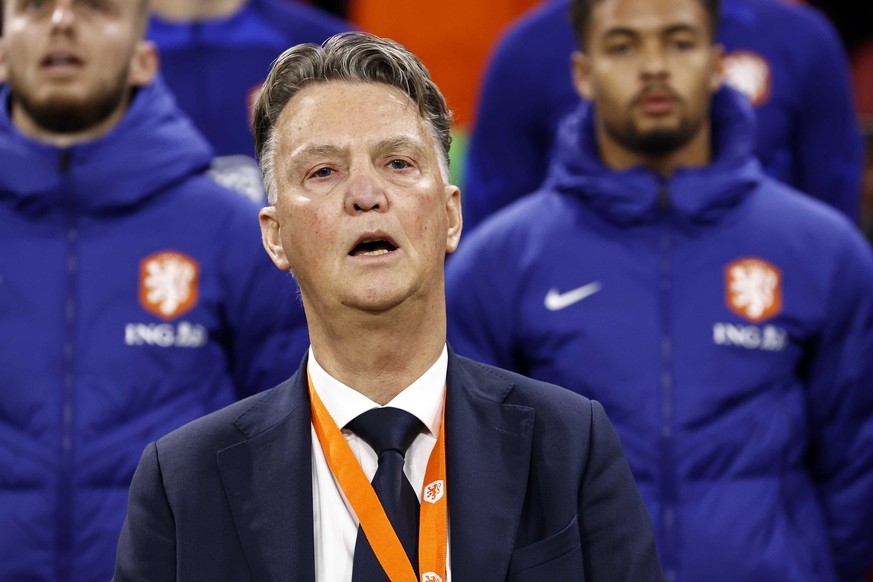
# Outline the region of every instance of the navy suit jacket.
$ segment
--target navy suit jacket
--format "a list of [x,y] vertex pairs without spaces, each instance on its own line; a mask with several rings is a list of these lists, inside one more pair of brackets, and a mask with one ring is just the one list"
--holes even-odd
[[[566,390],[457,356],[449,351],[445,424],[452,579],[457,582],[544,581],[646,582],[662,580],[650,519],[639,495],[616,434],[599,404]],[[128,514],[118,545],[115,581],[315,581],[312,510],[310,412],[305,361],[298,371],[284,383],[189,424],[146,447],[130,489]]]

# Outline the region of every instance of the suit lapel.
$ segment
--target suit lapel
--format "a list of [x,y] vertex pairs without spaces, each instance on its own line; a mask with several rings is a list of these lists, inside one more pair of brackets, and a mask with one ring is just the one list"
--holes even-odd
[[247,563],[256,581],[284,580],[311,582],[315,577],[312,510],[310,409],[306,387],[305,364],[293,377],[238,418],[235,424],[248,440],[219,452],[217,458],[222,481]]
[[452,579],[488,582],[505,580],[523,505],[529,472],[531,444],[534,422],[534,412],[532,408],[503,404],[512,387],[512,383],[450,353],[447,396],[446,425],[447,469]]

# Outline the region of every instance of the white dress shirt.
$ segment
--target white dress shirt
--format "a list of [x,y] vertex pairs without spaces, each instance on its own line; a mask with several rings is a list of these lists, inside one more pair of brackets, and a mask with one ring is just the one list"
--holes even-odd
[[[330,469],[316,434],[312,427],[312,472],[315,573],[317,582],[351,582],[353,558],[359,520]],[[447,350],[445,346],[437,361],[421,376],[386,405],[402,409],[416,416],[426,429],[415,438],[406,453],[404,472],[420,498],[428,461],[440,431],[448,361]],[[380,405],[332,377],[319,365],[311,348],[308,357],[308,369],[314,389],[346,439],[368,480],[372,479],[378,467],[377,455],[367,443],[343,427],[359,415]],[[449,578],[447,557],[447,582]]]

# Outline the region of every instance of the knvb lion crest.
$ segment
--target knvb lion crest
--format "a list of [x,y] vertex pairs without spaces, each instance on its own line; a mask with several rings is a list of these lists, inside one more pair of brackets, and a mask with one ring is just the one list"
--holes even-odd
[[144,309],[167,322],[191,310],[197,304],[200,271],[199,264],[191,257],[178,251],[161,251],[145,258],[140,262],[139,299]]
[[445,485],[443,480],[438,480],[431,483],[425,487],[422,497],[424,501],[435,505],[439,500],[443,498]]
[[756,53],[748,51],[738,51],[725,55],[724,68],[725,82],[745,95],[756,108],[764,104],[769,98],[772,90],[771,69],[769,64],[763,57]]
[[780,269],[774,265],[760,258],[743,258],[729,264],[725,269],[726,297],[727,306],[732,312],[749,321],[756,324],[773,317],[780,313],[782,308],[782,277]]

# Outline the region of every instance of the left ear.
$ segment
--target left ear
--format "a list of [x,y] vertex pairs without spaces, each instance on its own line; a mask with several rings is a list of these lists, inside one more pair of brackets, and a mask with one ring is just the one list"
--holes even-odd
[[710,82],[710,89],[712,93],[715,93],[722,85],[724,81],[724,46],[716,44],[711,47],[713,64]]
[[159,58],[158,51],[154,43],[150,41],[140,40],[135,48],[131,63],[128,81],[130,86],[137,87],[142,87],[148,85],[153,81],[159,70]]
[[447,230],[446,253],[450,254],[456,250],[458,246],[461,234],[463,221],[461,203],[461,196],[459,188],[453,185],[448,185],[446,188],[446,196]]
[[591,64],[586,54],[579,51],[574,51],[571,55],[571,72],[573,84],[578,95],[584,99],[589,100],[593,99],[593,91],[591,83]]

